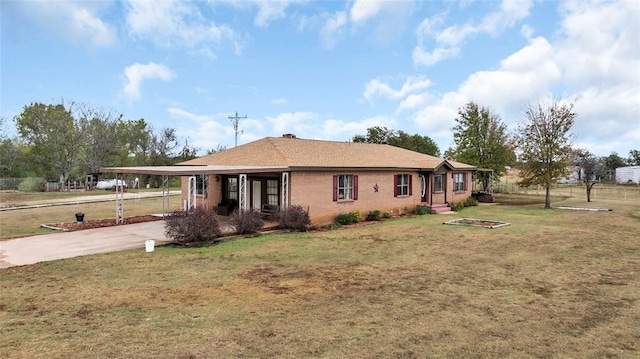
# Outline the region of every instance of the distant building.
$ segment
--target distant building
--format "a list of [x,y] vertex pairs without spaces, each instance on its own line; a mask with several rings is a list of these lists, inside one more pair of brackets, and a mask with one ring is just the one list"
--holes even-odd
[[620,184],[640,184],[640,166],[630,166],[626,167],[620,167],[615,169],[616,175],[616,182]]

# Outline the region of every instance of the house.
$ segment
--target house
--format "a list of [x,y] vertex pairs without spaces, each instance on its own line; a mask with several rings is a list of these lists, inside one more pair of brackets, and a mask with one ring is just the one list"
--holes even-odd
[[615,172],[616,176],[616,182],[620,184],[640,184],[640,166],[629,166],[627,167],[622,167],[616,168]]
[[466,200],[471,194],[471,179],[476,167],[388,145],[301,139],[289,134],[282,137],[269,137],[222,151],[180,163],[176,166],[186,170],[192,165],[194,169],[207,169],[191,176],[182,176],[182,191],[183,201],[187,207],[205,207],[226,215],[236,208],[261,210],[265,205],[280,208],[298,204],[308,210],[312,220],[317,223],[330,223],[338,213],[346,213],[358,210],[364,215],[373,210],[400,212],[411,210],[418,205],[427,205],[437,211],[448,210],[447,205]]

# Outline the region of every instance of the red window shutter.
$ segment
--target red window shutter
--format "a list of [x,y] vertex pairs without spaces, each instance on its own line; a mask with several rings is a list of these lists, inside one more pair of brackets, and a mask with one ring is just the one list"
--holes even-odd
[[335,175],[333,177],[333,201],[337,201],[338,197],[338,177],[339,176]]
[[394,197],[397,197],[398,195],[398,175],[394,175]]
[[468,189],[469,177],[469,173],[467,173],[469,172],[465,173],[464,178],[464,190],[467,191]]
[[412,195],[412,176],[410,173],[408,176],[408,194],[411,195]]
[[354,190],[353,199],[356,200],[358,199],[358,176],[356,175],[353,176],[354,186]]
[[435,183],[435,176],[437,175],[432,175],[430,176],[431,180],[431,193],[435,193],[436,192],[435,189],[436,188]]

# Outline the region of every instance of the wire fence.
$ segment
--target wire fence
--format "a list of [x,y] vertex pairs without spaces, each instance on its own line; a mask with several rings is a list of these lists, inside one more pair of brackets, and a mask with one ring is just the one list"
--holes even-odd
[[[640,185],[628,185],[606,184],[598,183],[591,189],[591,198],[614,199],[640,199]],[[493,193],[500,193],[529,194],[542,195],[546,194],[544,186],[532,186],[526,187],[518,186],[516,182],[504,181],[493,183]],[[553,196],[576,197],[586,197],[586,185],[579,183],[575,184],[558,184],[551,188],[551,193]]]

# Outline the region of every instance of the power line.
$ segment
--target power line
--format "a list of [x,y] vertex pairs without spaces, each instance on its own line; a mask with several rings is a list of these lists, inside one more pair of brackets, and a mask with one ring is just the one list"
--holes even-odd
[[238,112],[236,110],[235,116],[229,116],[229,119],[233,121],[233,125],[235,134],[235,146],[237,146],[238,133],[243,133],[243,131],[241,130],[239,130],[239,120],[242,119],[247,119],[247,116],[238,116]]

